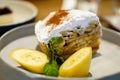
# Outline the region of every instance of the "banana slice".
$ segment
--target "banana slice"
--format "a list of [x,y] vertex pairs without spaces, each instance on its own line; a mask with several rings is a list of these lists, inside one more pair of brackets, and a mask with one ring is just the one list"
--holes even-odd
[[22,67],[32,72],[39,73],[43,73],[43,70],[44,66],[48,61],[47,56],[43,53],[35,50],[24,48],[20,48],[22,49],[17,49],[12,51],[10,55],[13,59],[19,63]]
[[84,77],[88,76],[90,66],[92,55],[92,48],[90,47],[85,47],[81,49],[76,52],[72,55],[60,66],[59,73],[59,77]]

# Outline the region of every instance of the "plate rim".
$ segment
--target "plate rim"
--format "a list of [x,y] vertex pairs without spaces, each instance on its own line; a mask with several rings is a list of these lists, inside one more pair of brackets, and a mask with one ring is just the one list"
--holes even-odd
[[16,23],[5,24],[1,24],[0,27],[0,28],[14,25],[18,25],[24,23],[25,23],[32,20],[33,19],[38,15],[38,10],[36,6],[32,3],[28,1],[22,1],[24,0],[20,1],[16,0],[6,1],[7,0],[4,1],[0,1],[0,2],[9,3],[13,3],[23,5],[28,8],[29,8],[33,11],[33,15],[27,19]]

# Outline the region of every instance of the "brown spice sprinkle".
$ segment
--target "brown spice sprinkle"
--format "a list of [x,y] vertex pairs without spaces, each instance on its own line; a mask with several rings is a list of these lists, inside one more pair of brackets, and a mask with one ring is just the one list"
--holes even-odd
[[68,15],[69,11],[68,13],[68,10],[60,10],[56,12],[53,17],[52,17],[47,21],[46,25],[50,25],[53,24],[55,26],[61,24],[62,20],[61,18],[62,18]]

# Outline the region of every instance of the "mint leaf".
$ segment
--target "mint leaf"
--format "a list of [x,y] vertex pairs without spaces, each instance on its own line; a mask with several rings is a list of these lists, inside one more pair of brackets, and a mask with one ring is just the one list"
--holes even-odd
[[58,73],[59,67],[56,61],[54,60],[52,60],[50,64],[50,62],[46,64],[45,63],[44,70],[44,74],[48,76],[58,76]]
[[53,44],[57,44],[62,42],[63,41],[62,37],[54,37],[50,39],[49,43]]
[[[44,66],[44,74],[48,76],[58,76],[59,65],[58,64],[59,62],[62,62],[63,63],[64,62],[64,59],[60,55],[58,55],[58,53],[59,51],[62,51],[61,48],[58,47],[59,43],[61,43],[63,40],[62,37],[54,37],[49,40],[48,47],[46,53],[49,60],[49,63],[45,64],[45,66]],[[58,60],[59,60],[59,61]],[[58,61],[58,62],[57,62]]]

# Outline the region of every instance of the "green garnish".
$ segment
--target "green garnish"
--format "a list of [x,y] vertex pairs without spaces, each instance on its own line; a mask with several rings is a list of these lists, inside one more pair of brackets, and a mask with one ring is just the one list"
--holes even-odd
[[44,68],[44,74],[48,76],[58,76],[58,71],[59,67],[56,61],[54,60],[52,60],[51,63],[47,63]]
[[62,58],[60,55],[58,55],[59,50],[60,51],[62,50],[58,47],[59,43],[61,43],[63,41],[62,37],[54,37],[50,39],[48,43],[48,47],[46,53],[48,57],[49,61],[50,62],[46,64],[44,68],[44,74],[48,76],[57,76],[58,75],[59,65],[57,61],[58,60],[62,62],[64,62],[63,56]]
[[49,40],[49,44],[53,44],[52,45],[60,43],[63,41],[62,37],[54,37]]

